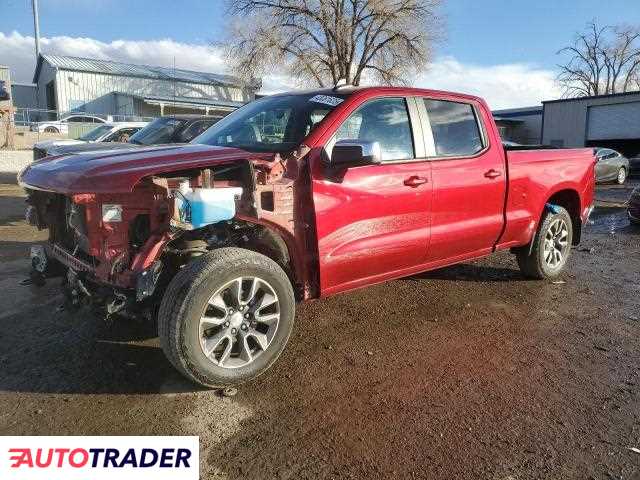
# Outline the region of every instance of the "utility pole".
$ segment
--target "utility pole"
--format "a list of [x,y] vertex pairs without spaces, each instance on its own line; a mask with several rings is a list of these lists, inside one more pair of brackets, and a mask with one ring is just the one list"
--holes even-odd
[[32,5],[34,20],[34,29],[35,43],[36,61],[40,55],[40,32],[39,23],[38,4],[38,0],[32,0]]

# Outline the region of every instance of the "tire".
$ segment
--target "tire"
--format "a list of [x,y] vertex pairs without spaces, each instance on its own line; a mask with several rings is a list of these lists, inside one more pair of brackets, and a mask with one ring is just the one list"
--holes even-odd
[[618,171],[616,182],[617,184],[621,185],[625,183],[627,178],[627,172],[625,168],[621,167]]
[[[573,236],[573,227],[570,215],[564,207],[554,206],[553,212],[546,209],[543,215],[533,240],[533,244],[529,252],[529,246],[519,249],[516,253],[517,260],[521,271],[526,278],[535,279],[552,279],[557,277],[563,272],[570,254]],[[566,228],[566,235],[561,241],[566,242],[561,249],[561,260],[554,265],[547,261],[551,258],[549,249],[545,250],[545,245],[553,245],[554,250],[558,245],[555,240],[549,244],[547,243],[550,233],[553,237],[552,227],[557,227],[563,224]],[[557,261],[557,255],[551,259]]]
[[[220,388],[240,385],[264,373],[279,357],[285,347],[293,328],[295,313],[295,300],[292,286],[286,274],[278,264],[262,254],[239,248],[221,248],[206,254],[186,265],[172,280],[163,296],[158,316],[158,330],[163,351],[175,368],[189,380],[210,388]],[[259,320],[276,316],[280,318],[265,325]],[[215,344],[213,348],[208,357],[206,351]],[[276,302],[266,305],[275,296]],[[220,337],[226,337],[219,343],[215,343]],[[252,298],[244,306],[245,298]],[[241,294],[236,295],[237,286]],[[236,333],[232,334],[235,325]]]
[[54,127],[50,126],[46,127],[45,126],[44,132],[49,133],[56,133],[54,134],[60,133],[58,129]]

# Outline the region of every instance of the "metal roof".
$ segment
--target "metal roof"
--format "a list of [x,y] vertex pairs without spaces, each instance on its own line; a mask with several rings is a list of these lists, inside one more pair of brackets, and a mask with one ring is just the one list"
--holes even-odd
[[631,91],[612,94],[606,94],[591,96],[574,97],[551,100],[542,101],[542,104],[556,103],[565,102],[572,102],[589,101],[595,99],[610,98],[614,98],[628,96],[635,96],[640,95],[640,90],[635,91]]
[[[201,72],[163,67],[130,64],[106,60],[93,59],[58,55],[43,54],[38,59],[33,81],[36,83],[41,69],[42,62],[45,61],[55,68],[65,70],[123,76],[176,81],[212,85],[232,86],[237,87],[243,84],[239,78],[229,75]],[[259,81],[253,87],[259,88]]]
[[114,94],[132,97],[147,102],[173,104],[188,105],[198,105],[216,107],[225,107],[238,108],[244,105],[244,103],[240,102],[207,98],[176,96],[143,95],[115,91]]
[[536,106],[514,108],[493,110],[492,113],[495,116],[505,117],[518,116],[538,115],[542,114],[543,110],[543,106],[542,105]]

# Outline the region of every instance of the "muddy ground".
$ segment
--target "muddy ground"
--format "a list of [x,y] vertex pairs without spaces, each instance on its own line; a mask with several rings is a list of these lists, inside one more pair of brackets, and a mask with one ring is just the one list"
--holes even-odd
[[142,323],[96,321],[86,315],[56,311],[61,299],[54,283],[41,289],[18,285],[28,272],[27,254],[30,243],[43,237],[24,223],[21,190],[4,179],[0,193],[0,434],[25,435],[191,434],[200,436],[202,478],[307,478],[640,479],[640,455],[629,449],[640,445],[640,230],[629,226],[621,205],[631,188],[599,188],[600,205],[561,283],[523,281],[513,258],[505,252],[491,258],[377,286],[301,306],[289,347],[271,370],[230,399],[194,387],[177,374],[163,356],[152,328]]

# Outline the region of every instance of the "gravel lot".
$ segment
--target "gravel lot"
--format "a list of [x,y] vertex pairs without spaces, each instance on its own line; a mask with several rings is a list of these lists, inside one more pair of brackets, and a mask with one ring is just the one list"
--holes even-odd
[[331,478],[622,479],[640,479],[640,455],[629,449],[640,445],[640,230],[629,226],[621,205],[631,188],[607,187],[599,188],[600,205],[561,283],[523,281],[513,258],[505,252],[491,258],[377,286],[300,306],[295,332],[283,356],[270,371],[229,399],[197,388],[182,379],[165,360],[150,325],[128,321],[106,322],[81,313],[72,315],[57,309],[61,302],[56,280],[41,289],[18,285],[28,272],[28,248],[44,236],[23,222],[22,191],[8,177],[0,180],[0,369],[0,435],[56,435],[187,434],[200,436],[202,478]]

